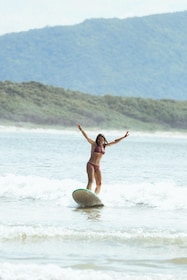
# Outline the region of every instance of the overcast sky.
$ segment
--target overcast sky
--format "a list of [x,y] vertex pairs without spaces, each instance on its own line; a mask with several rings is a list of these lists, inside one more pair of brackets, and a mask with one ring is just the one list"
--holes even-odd
[[187,0],[0,0],[0,35],[7,33],[25,31],[30,29],[41,28],[48,26],[65,25],[71,25],[79,23],[86,19],[97,18],[123,18],[148,15],[153,14],[181,11],[187,11]]

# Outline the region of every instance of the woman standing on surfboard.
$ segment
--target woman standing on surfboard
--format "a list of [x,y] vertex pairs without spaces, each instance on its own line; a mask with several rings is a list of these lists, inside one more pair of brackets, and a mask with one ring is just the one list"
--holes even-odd
[[102,177],[100,167],[100,161],[105,152],[105,147],[115,144],[116,144],[128,136],[129,136],[129,132],[127,131],[125,135],[111,142],[108,142],[104,136],[105,135],[99,134],[98,134],[95,141],[88,137],[84,130],[82,128],[80,124],[78,124],[78,127],[81,132],[86,139],[91,145],[91,155],[89,160],[87,163],[87,168],[88,180],[87,189],[91,190],[92,189],[92,185],[95,178],[96,184],[95,193],[99,195],[100,189],[101,191]]

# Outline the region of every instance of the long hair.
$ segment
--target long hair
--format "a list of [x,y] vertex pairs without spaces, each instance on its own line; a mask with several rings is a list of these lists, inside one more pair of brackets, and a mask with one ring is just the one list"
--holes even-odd
[[102,137],[104,139],[104,143],[103,146],[105,147],[108,142],[103,134],[99,133],[101,134],[98,134],[95,141],[97,145],[99,145],[98,140],[99,137]]

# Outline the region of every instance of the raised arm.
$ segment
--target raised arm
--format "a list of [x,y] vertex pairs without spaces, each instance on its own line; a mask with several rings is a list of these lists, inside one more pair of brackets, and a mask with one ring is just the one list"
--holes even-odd
[[116,144],[125,138],[129,136],[129,132],[127,131],[125,135],[119,138],[118,138],[113,141],[108,143],[106,146],[110,146],[111,145]]
[[94,144],[94,141],[90,138],[88,136],[79,123],[77,126],[83,135],[90,144]]

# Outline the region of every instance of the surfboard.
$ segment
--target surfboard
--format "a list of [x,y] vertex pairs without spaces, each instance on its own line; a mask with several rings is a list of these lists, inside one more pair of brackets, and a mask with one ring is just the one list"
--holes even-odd
[[87,189],[78,189],[74,191],[73,190],[72,196],[76,203],[81,207],[100,207],[104,206],[100,198],[94,193]]

